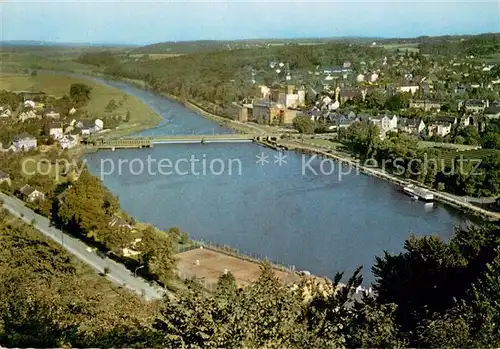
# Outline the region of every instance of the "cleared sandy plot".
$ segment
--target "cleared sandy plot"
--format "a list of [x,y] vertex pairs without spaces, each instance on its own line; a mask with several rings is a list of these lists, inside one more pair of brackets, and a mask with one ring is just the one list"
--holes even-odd
[[[246,285],[251,282],[255,281],[259,276],[261,272],[259,264],[230,256],[225,254],[213,251],[205,248],[201,249],[200,248],[188,251],[177,254],[178,262],[177,264],[180,278],[195,278],[202,279],[207,283],[216,283],[220,275],[223,274],[225,269],[231,272],[236,278],[237,285],[241,287]],[[282,272],[284,271],[275,270],[276,275],[285,282],[291,281],[295,278],[295,274]],[[195,265],[198,259],[200,265]]]

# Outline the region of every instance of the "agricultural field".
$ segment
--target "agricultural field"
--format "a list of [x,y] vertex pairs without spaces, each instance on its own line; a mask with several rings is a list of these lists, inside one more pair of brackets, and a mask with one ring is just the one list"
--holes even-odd
[[448,143],[437,142],[425,141],[420,141],[418,142],[419,148],[441,148],[462,151],[476,150],[479,146],[464,145],[460,144]]
[[384,44],[380,46],[384,48],[387,50],[391,51],[395,51],[398,49],[404,51],[408,50],[408,52],[419,52],[418,43],[407,43],[403,44]]
[[[57,74],[43,73],[39,72],[36,76],[32,76],[25,74],[0,73],[0,89],[4,89],[12,91],[31,91],[35,92],[42,91],[49,95],[57,97],[68,95],[71,84],[82,83],[88,85],[92,88],[91,100],[84,108],[90,115],[102,118],[113,115],[120,115],[124,117],[130,111],[130,122],[120,124],[120,133],[131,132],[143,128],[147,128],[155,126],[161,120],[160,116],[149,107],[133,96],[126,94],[118,89],[98,83],[88,79]],[[118,106],[112,113],[105,110],[110,100],[115,100]]]
[[492,149],[478,149],[474,150],[463,151],[445,150],[440,150],[438,157],[444,165],[451,165],[452,160],[461,158],[465,160],[472,160],[478,161],[483,159],[490,155],[499,154],[500,151]]
[[147,59],[154,60],[158,60],[168,58],[172,58],[180,56],[184,55],[183,54],[175,53],[153,53],[149,54],[131,54],[130,57],[132,58],[136,58],[141,59],[145,57],[145,56],[149,58]]

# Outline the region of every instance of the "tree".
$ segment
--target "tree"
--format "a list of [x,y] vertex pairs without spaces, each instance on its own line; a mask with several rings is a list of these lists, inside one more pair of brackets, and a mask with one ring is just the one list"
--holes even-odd
[[124,121],[127,122],[129,122],[131,117],[131,115],[130,111],[127,111]]
[[[398,111],[402,109],[406,108],[409,106],[410,96],[408,93],[397,93],[395,94],[386,100],[385,104],[385,108],[386,108],[392,111]],[[379,101],[372,101],[372,103],[377,103],[381,102],[381,100]]]
[[339,135],[339,140],[357,154],[360,154],[364,158],[371,158],[376,153],[380,139],[379,135],[380,133],[378,126],[368,122],[355,122]]
[[298,116],[293,119],[293,123],[294,127],[297,131],[301,133],[310,134],[314,133],[314,122],[309,118],[305,116]]
[[107,112],[111,112],[117,109],[118,107],[115,100],[113,99],[111,99],[108,103],[106,107],[105,106],[105,111]]
[[76,103],[81,106],[86,104],[91,99],[91,95],[92,89],[91,87],[85,84],[81,83],[75,83],[77,84],[72,84],[70,87],[69,95],[72,100]]
[[470,125],[468,126],[463,128],[459,131],[458,135],[463,137],[464,140],[464,144],[471,145],[476,145],[480,143],[480,136],[477,127],[473,126],[474,125]]
[[482,144],[483,148],[494,149],[500,150],[500,134],[496,132],[489,132],[483,136],[482,140]]
[[[377,293],[376,300],[378,304],[395,303],[397,307],[395,320],[401,332],[408,334],[409,346],[415,347],[426,346],[453,346],[458,343],[473,347],[495,346],[494,334],[498,329],[498,321],[493,314],[498,314],[499,288],[498,269],[494,269],[498,261],[498,253],[500,245],[497,227],[491,226],[478,227],[472,226],[467,229],[458,229],[448,244],[433,236],[417,238],[412,236],[405,244],[405,252],[398,255],[390,255],[386,253],[383,257],[377,257],[373,270],[376,278],[375,289]],[[477,338],[481,335],[482,328],[488,329],[483,332],[489,336],[478,342]]]
[[386,101],[386,97],[384,91],[380,90],[373,90],[366,95],[365,100],[366,103],[368,108],[373,109],[382,109],[385,105]]
[[156,277],[160,282],[165,283],[173,277],[176,261],[174,256],[175,250],[173,239],[166,234],[157,231],[153,228],[149,227],[143,232],[140,249],[141,253],[141,264],[145,266],[145,271]]
[[[82,234],[103,238],[101,233],[107,228],[111,217],[119,208],[118,200],[105,188],[98,178],[89,173],[88,169],[84,169],[80,175],[79,179],[75,182],[66,190],[64,199],[60,205],[56,214],[58,219],[64,224]],[[92,235],[97,233],[99,235]]]
[[226,301],[232,301],[236,296],[237,288],[236,284],[236,280],[233,274],[229,271],[221,275],[218,280],[217,285],[217,293],[216,291],[217,298],[222,299]]

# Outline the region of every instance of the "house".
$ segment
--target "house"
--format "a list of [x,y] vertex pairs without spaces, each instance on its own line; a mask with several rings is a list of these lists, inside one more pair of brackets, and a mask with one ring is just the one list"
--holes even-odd
[[27,133],[23,133],[13,138],[13,144],[17,152],[20,151],[26,151],[37,148],[37,138],[33,137]]
[[428,127],[428,134],[429,136],[433,136],[435,135],[443,137],[451,133],[451,130],[453,125],[450,123],[443,123],[433,122],[435,123],[431,123]]
[[120,229],[119,228],[131,230],[133,228],[127,221],[120,217],[116,215],[115,214],[111,220],[110,219],[109,226],[112,228]]
[[348,114],[330,113],[327,115],[327,119],[332,123],[332,129],[336,129],[347,128],[357,121],[360,121],[360,118],[356,117],[356,115],[352,112]]
[[438,115],[434,117],[433,122],[442,123],[451,123],[452,125],[456,125],[458,121],[456,117],[450,116]]
[[236,102],[232,102],[228,107],[228,110],[227,110],[229,117],[233,119],[234,120],[242,122],[247,122],[248,120],[248,108]]
[[102,131],[104,128],[104,124],[102,120],[98,119],[97,118],[94,122],[94,128],[96,133]]
[[34,109],[36,105],[37,104],[33,101],[28,99],[24,101],[24,108],[29,108]]
[[370,76],[370,82],[374,82],[377,81],[377,80],[379,76],[377,73],[372,73]]
[[77,145],[78,143],[78,138],[72,135],[64,135],[63,137],[59,139],[59,143],[62,149],[70,149]]
[[252,118],[259,124],[271,124],[282,117],[283,112],[280,107],[276,103],[265,100],[260,100],[253,103],[253,114]]
[[11,183],[11,180],[9,176],[4,172],[0,170],[0,184],[5,183],[7,183],[10,187]]
[[42,118],[33,111],[34,110],[28,110],[30,111],[25,111],[20,114],[19,115],[18,117],[21,122],[32,119],[40,119]]
[[277,103],[282,105],[287,108],[297,108],[300,104],[301,106],[301,100],[300,102],[301,97],[298,92],[298,91],[293,88],[293,86],[289,85],[287,91],[283,92],[273,92],[272,95],[272,100]]
[[71,108],[69,111],[69,115],[74,115],[75,114],[77,110],[75,108]]
[[63,128],[62,123],[58,122],[48,122],[46,126],[46,132],[49,136],[50,137],[56,140],[61,139],[63,136]]
[[26,201],[31,202],[35,201],[36,200],[43,200],[45,199],[45,195],[43,193],[28,185],[24,185],[19,191],[21,198]]
[[322,113],[319,109],[319,108],[315,106],[313,107],[303,115],[308,117],[312,120],[318,120],[322,117]]
[[7,105],[3,105],[5,106],[0,106],[0,118],[9,118],[11,116],[12,112],[11,107]]
[[423,110],[427,112],[433,109],[439,111],[443,103],[439,102],[440,101],[426,100],[410,100],[409,108],[419,109]]
[[285,125],[289,125],[293,124],[293,120],[299,114],[299,110],[293,109],[285,109],[284,111],[283,124]]
[[500,102],[497,106],[497,104],[492,105],[484,110],[484,115],[489,118],[491,119],[495,119],[500,118]]
[[60,114],[57,110],[52,108],[47,108],[49,109],[45,109],[44,114],[46,118],[51,119],[58,119],[60,118]]
[[84,135],[90,135],[96,132],[95,128],[95,124],[90,120],[81,120],[75,122],[73,127],[76,129],[79,129],[81,134]]
[[8,147],[5,148],[3,144],[0,144],[0,152],[16,152],[16,148],[12,142],[10,142]]
[[370,118],[370,122],[380,127],[381,134],[384,134],[390,131],[394,131],[397,130],[398,123],[398,119],[396,115],[391,116],[385,115],[381,116],[378,116]]
[[356,88],[348,88],[344,89],[340,89],[339,93],[340,103],[344,103],[355,98],[360,98],[358,99],[364,100],[367,92],[366,89]]
[[473,114],[482,114],[485,110],[485,109],[489,107],[489,102],[488,100],[484,101],[485,100],[471,99],[473,100],[462,101],[458,103],[458,108],[461,109],[463,108],[466,113]]
[[397,92],[404,92],[414,94],[419,90],[419,86],[417,85],[401,85],[403,86],[399,86],[396,88]]
[[271,89],[268,87],[264,85],[261,85],[260,87],[259,85],[260,91],[262,98],[266,99],[269,98],[269,97],[271,93]]
[[471,123],[471,117],[469,116],[464,116],[459,118],[458,122],[461,127],[466,127],[470,125]]
[[400,132],[404,132],[415,135],[419,135],[424,131],[426,126],[424,122],[420,119],[400,118],[398,121],[398,129]]

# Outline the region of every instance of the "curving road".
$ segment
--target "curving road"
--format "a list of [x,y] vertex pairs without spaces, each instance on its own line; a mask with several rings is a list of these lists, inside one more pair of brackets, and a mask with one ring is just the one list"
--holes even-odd
[[127,269],[122,265],[104,256],[100,256],[92,249],[81,241],[52,226],[47,218],[37,214],[26,206],[23,201],[6,195],[0,192],[0,199],[4,202],[3,207],[12,214],[20,218],[27,223],[32,225],[43,234],[53,240],[60,244],[70,253],[93,268],[99,273],[103,273],[106,267],[109,271],[105,277],[118,285],[123,286],[133,291],[147,300],[161,299],[165,293],[164,289],[150,285],[147,281],[139,277],[135,277],[132,272]]

